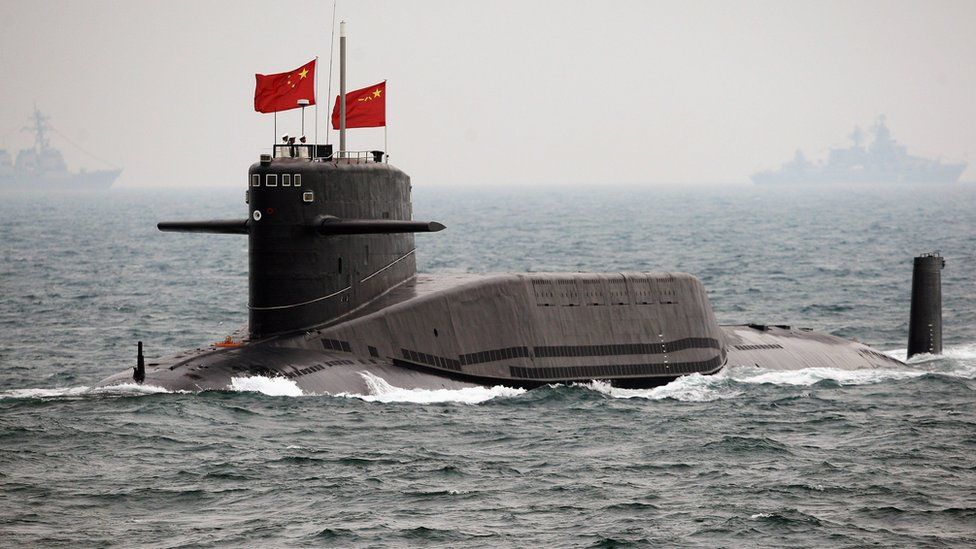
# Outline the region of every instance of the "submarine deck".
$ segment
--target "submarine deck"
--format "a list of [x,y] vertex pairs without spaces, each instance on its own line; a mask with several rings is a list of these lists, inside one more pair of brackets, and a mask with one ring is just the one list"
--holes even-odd
[[[442,352],[439,361],[426,364],[408,351],[401,357],[398,346],[378,352],[366,344],[368,339],[350,336],[361,331],[365,324],[393,309],[417,306],[408,302],[426,302],[428,297],[463,286],[510,280],[513,275],[420,275],[404,282],[364,306],[332,322],[310,330],[246,342],[240,347],[226,349],[212,346],[149,362],[146,383],[173,389],[198,390],[228,389],[233,378],[252,375],[279,376],[293,380],[304,392],[368,394],[376,389],[377,379],[403,389],[436,389],[491,385],[533,386],[604,379],[621,386],[656,386],[688,373],[712,374],[730,366],[752,366],[778,370],[792,370],[815,367],[847,369],[890,367],[904,364],[863,344],[831,335],[787,326],[747,325],[716,326],[713,342],[706,345],[723,360],[700,369],[681,370],[681,357],[697,351],[693,348],[669,348],[672,358],[669,372],[666,361],[640,376],[620,369],[632,360],[620,355],[619,345],[584,345],[585,355],[568,355],[560,359],[546,352],[548,341],[526,337],[517,343],[523,351],[490,358],[493,369],[478,371],[448,364],[465,358]],[[523,379],[505,373],[539,367],[540,375]],[[106,384],[130,382],[132,373],[123,372],[102,382]],[[474,327],[490,333],[505,327],[497,325]],[[635,319],[634,333],[650,329]],[[565,310],[606,309],[611,307],[573,307]],[[576,362],[584,362],[594,367],[581,371]],[[557,314],[562,307],[547,307],[542,309]],[[588,336],[580,332],[575,337],[584,339]]]
[[347,314],[331,320],[319,328],[325,328],[334,326],[360,318],[403,302],[453,288],[464,284],[494,276],[490,274],[464,274],[430,275],[419,274],[394,287],[374,300]]

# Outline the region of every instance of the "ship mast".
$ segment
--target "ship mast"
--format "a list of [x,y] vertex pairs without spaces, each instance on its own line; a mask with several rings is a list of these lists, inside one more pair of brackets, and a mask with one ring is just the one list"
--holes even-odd
[[37,153],[39,154],[48,148],[48,141],[45,133],[48,128],[47,119],[39,110],[35,104],[35,108],[33,116],[32,125],[22,129],[25,131],[30,131],[35,134],[34,143],[34,147]]
[[340,24],[340,38],[339,42],[340,48],[340,87],[339,110],[340,134],[339,153],[339,157],[342,158],[346,150],[346,24],[344,20]]

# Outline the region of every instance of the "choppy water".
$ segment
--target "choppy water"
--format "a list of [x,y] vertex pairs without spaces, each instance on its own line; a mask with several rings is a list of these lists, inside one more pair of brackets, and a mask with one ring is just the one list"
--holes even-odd
[[415,217],[444,221],[448,231],[417,237],[421,269],[436,272],[552,270],[682,270],[702,277],[721,322],[772,321],[807,326],[862,340],[903,358],[912,255],[941,248],[949,263],[943,275],[947,354],[893,370],[779,372],[737,368],[712,377],[691,376],[653,390],[619,390],[600,383],[526,391],[501,388],[409,392],[372,379],[370,395],[303,395],[290,381],[241,378],[226,392],[171,394],[151,387],[89,388],[102,377],[132,365],[135,340],[143,339],[151,356],[219,340],[246,320],[246,241],[240,237],[159,234],[153,222],[166,218],[239,217],[243,211],[241,192],[112,192],[94,197],[0,195],[0,545],[127,546],[367,546],[402,545],[463,546],[973,546],[976,538],[976,188],[958,187],[908,188],[810,189],[701,188],[627,190],[415,190]]

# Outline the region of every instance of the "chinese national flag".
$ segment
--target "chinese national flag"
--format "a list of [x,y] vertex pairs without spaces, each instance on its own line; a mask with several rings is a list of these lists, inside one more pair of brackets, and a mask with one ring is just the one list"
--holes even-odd
[[302,99],[308,100],[310,105],[315,105],[315,78],[316,60],[313,60],[292,71],[268,75],[256,74],[256,84],[254,100],[254,107],[257,112],[266,113],[275,112],[298,108],[298,101]]
[[[385,106],[386,92],[385,87],[386,81],[378,84],[346,93],[346,128],[378,127],[385,126]],[[339,117],[340,105],[340,96],[336,96],[332,116],[332,125],[334,129],[339,129],[340,125]]]

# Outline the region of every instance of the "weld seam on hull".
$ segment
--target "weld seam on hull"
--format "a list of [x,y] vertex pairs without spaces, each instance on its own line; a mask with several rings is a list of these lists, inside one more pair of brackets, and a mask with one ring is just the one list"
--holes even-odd
[[384,267],[371,274],[364,278],[360,280],[360,283],[366,282],[372,278],[385,271],[409,256],[415,253],[416,249],[412,249],[402,256],[398,258]]
[[303,302],[294,304],[277,306],[256,307],[254,306],[248,305],[249,310],[278,310],[298,307],[310,304],[337,296],[338,295],[351,289],[351,285],[329,295],[328,295]]

